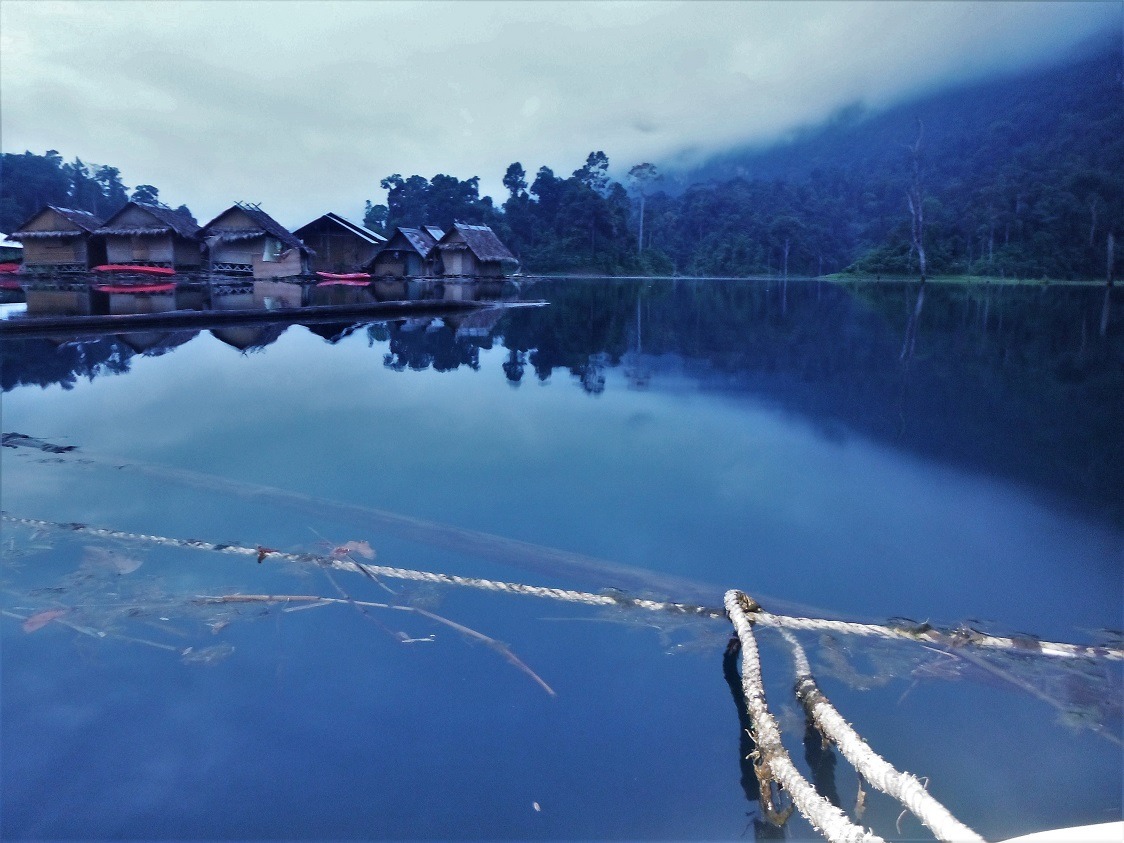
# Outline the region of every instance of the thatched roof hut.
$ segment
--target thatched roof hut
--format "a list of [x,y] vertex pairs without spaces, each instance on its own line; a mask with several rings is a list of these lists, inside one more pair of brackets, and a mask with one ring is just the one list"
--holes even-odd
[[256,278],[287,277],[309,273],[309,260],[315,252],[256,205],[238,202],[202,227],[200,235],[207,247],[212,272],[252,275]]
[[370,261],[385,242],[386,238],[337,214],[329,212],[297,229],[292,233],[316,252],[310,264],[313,271],[348,272],[358,270]]
[[8,238],[24,243],[23,263],[26,269],[34,271],[59,272],[85,271],[92,265],[105,262],[105,249],[101,240],[93,235],[102,224],[102,220],[88,212],[51,205],[46,205],[22,224]]
[[200,226],[186,214],[163,205],[142,203],[131,201],[109,219],[95,233],[105,238],[108,263],[185,268],[198,268],[202,261],[202,244],[199,236]]
[[501,241],[489,226],[455,222],[451,229],[440,239],[435,248],[442,274],[446,276],[482,277],[497,277],[509,274],[517,268],[519,261]]
[[397,227],[375,255],[364,268],[375,276],[418,277],[427,277],[434,274],[432,256],[437,243],[445,234],[442,230],[434,226],[425,226],[421,228]]

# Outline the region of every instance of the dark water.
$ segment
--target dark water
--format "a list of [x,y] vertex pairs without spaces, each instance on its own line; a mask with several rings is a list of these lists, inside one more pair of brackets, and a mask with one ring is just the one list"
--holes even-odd
[[[890,285],[592,281],[528,285],[522,295],[552,304],[482,318],[122,337],[6,340],[2,347],[3,428],[77,450],[2,449],[2,509],[14,516],[305,553],[368,540],[381,564],[597,591],[612,588],[719,604],[725,588],[742,587],[774,609],[880,622],[894,616],[1082,642],[1118,641],[1124,597],[1124,338],[1118,314],[1101,338],[1099,289],[929,286],[912,345],[907,338],[915,291]],[[722,667],[729,626],[386,580],[396,594],[357,574],[7,523],[3,524],[1,835],[6,839],[762,838],[779,831],[762,824],[752,778],[743,778],[740,716]],[[1121,818],[1120,669],[1096,665],[1067,670],[1032,659],[991,663],[1022,683],[926,648],[803,635],[826,692],[861,733],[894,764],[931,779],[930,791],[986,838]],[[820,758],[792,698],[788,655],[766,630],[760,633],[769,694],[796,760],[851,809],[858,785],[846,761]],[[498,647],[415,612],[335,604],[293,612],[268,604],[198,605],[198,594],[341,595],[424,609],[502,643],[557,693],[552,697]],[[863,823],[896,840],[927,836],[886,799],[869,793]],[[801,840],[811,831],[795,818],[782,833]]]

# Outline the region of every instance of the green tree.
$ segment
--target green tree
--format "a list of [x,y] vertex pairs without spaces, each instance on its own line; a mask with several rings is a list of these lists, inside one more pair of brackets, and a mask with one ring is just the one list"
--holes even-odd
[[508,166],[503,179],[503,183],[505,187],[509,192],[511,198],[516,198],[525,194],[527,188],[526,175],[525,171],[520,162],[515,162]]
[[132,201],[147,204],[159,204],[159,192],[157,188],[148,184],[143,184],[135,186],[132,196]]

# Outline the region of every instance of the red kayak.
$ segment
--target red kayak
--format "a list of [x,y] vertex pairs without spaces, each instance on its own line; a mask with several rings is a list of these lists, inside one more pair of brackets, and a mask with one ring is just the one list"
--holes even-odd
[[0,263],[0,273],[8,274],[17,273],[20,268],[20,264],[16,263]]
[[94,267],[94,271],[99,272],[124,272],[164,276],[171,276],[176,274],[174,269],[165,267],[157,267],[133,265],[106,264]]
[[114,294],[159,293],[167,293],[172,292],[176,289],[176,285],[173,281],[169,283],[153,284],[121,285],[103,285],[101,284],[93,285],[93,289],[99,292]]
[[0,290],[22,290],[21,283],[16,280],[4,279],[0,279]]

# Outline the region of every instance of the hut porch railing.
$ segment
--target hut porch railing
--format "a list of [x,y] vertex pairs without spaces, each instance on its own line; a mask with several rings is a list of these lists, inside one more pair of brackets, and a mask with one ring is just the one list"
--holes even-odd
[[212,263],[210,268],[212,272],[220,273],[239,274],[251,275],[253,271],[252,264],[225,262],[217,261]]

